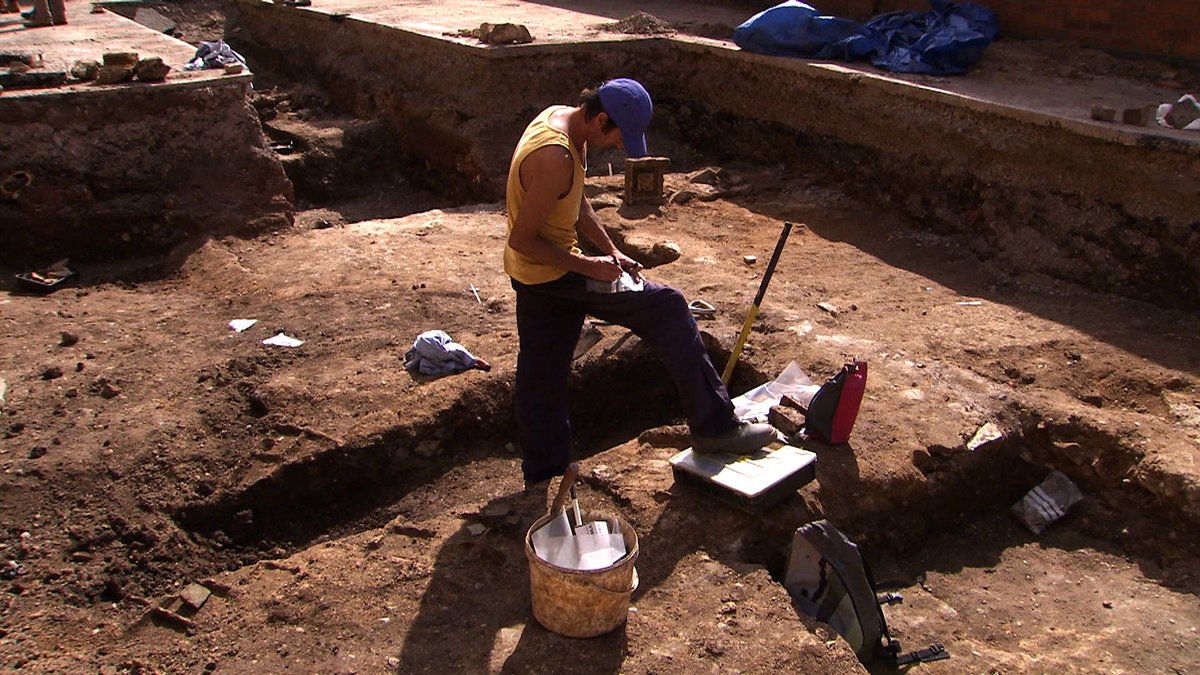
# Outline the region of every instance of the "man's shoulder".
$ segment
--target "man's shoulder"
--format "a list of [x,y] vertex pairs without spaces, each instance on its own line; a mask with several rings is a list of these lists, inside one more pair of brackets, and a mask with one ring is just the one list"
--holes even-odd
[[547,144],[530,151],[526,156],[523,165],[540,173],[574,173],[574,160],[569,150],[566,146],[558,144]]

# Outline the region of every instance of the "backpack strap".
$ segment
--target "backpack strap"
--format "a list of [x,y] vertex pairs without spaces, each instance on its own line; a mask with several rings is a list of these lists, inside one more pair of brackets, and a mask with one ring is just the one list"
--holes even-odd
[[[939,643],[935,643],[925,648],[907,653],[902,655],[900,642],[891,637],[882,608],[882,604],[903,603],[903,596],[897,593],[886,593],[876,606],[878,613],[884,641],[883,650],[887,656],[898,666],[948,659],[952,655]],[[873,589],[877,588],[871,569],[864,556],[862,560],[863,567],[869,583]]]
[[903,666],[915,663],[924,663],[951,658],[949,652],[945,650],[944,646],[938,642],[923,649],[911,652],[897,657],[895,662],[897,666]]

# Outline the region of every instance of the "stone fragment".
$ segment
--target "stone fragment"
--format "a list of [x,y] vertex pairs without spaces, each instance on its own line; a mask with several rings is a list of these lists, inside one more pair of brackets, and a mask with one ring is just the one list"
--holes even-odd
[[1200,106],[1195,97],[1189,94],[1182,97],[1170,108],[1165,117],[1165,121],[1174,128],[1179,129],[1183,129],[1193,122],[1200,118]]
[[115,65],[105,65],[100,68],[95,82],[100,85],[115,84],[128,81],[134,77],[135,71],[135,66]]
[[77,60],[72,66],[70,70],[71,77],[77,80],[84,81],[91,81],[96,79],[101,67],[100,63],[94,60]]
[[687,178],[689,183],[696,183],[712,185],[716,185],[719,180],[717,168],[707,167],[689,174]]
[[136,66],[139,60],[138,54],[134,52],[111,52],[104,53],[102,57],[104,66],[124,66],[132,68]]
[[1155,114],[1158,106],[1150,105],[1124,109],[1122,116],[1122,122],[1125,124],[1139,126],[1148,126],[1155,121]]
[[138,80],[148,82],[160,82],[164,80],[171,69],[171,67],[163,62],[161,58],[157,57],[152,57],[139,61],[136,67],[136,76]]
[[0,51],[0,67],[8,68],[15,66],[36,67],[40,65],[41,61],[40,57],[32,53]]
[[665,242],[655,242],[651,248],[649,262],[655,266],[666,264],[678,260],[682,255],[681,249],[677,243],[670,241]]
[[235,63],[233,64],[229,64],[224,67],[224,73],[228,75],[234,75],[242,73],[244,69],[243,65],[239,63]]
[[757,260],[757,256],[753,255],[744,255],[743,258],[743,262],[748,265],[756,264]]
[[768,422],[777,429],[786,435],[792,436],[800,432],[803,428],[805,421],[805,416],[799,411],[793,408],[778,405],[771,407],[768,413]]
[[533,39],[527,27],[521,24],[504,23],[500,24],[482,23],[479,30],[479,39],[486,44],[518,44],[531,43]]
[[682,189],[674,192],[667,201],[673,204],[684,204],[697,197],[697,193],[688,189]]
[[1093,105],[1091,109],[1091,118],[1095,120],[1109,122],[1115,122],[1117,117],[1117,109],[1100,105]]
[[188,605],[199,611],[211,595],[211,591],[203,585],[196,583],[191,583],[179,593],[179,598]]
[[466,527],[468,533],[474,536],[480,536],[485,532],[487,528],[483,525],[479,523],[472,523]]
[[835,317],[840,313],[839,308],[832,304],[827,302],[820,302],[822,303],[817,303],[817,307]]
[[0,87],[13,89],[24,88],[51,88],[60,86],[65,83],[67,75],[65,71],[32,71],[15,67],[6,72],[0,72]]
[[79,339],[76,335],[68,331],[62,331],[60,337],[59,345],[65,347],[72,346],[78,343]]

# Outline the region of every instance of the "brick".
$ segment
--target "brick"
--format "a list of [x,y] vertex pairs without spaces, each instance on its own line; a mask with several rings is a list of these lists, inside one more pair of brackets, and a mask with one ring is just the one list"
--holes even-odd
[[1155,113],[1157,109],[1157,105],[1146,105],[1137,107],[1125,109],[1122,114],[1122,123],[1137,126],[1148,126],[1155,121]]

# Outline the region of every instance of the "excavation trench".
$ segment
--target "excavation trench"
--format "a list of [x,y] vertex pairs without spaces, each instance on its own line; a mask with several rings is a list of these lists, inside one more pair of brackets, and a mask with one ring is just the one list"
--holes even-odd
[[[1084,505],[1068,517],[1069,527],[1128,551],[1130,555],[1159,559],[1179,546],[1180,532],[1196,529],[1187,519],[1180,519],[1175,507],[1124,478],[1137,460],[1136,453],[1083,423],[1059,422],[1026,410],[1019,427],[976,449],[930,447],[917,463],[925,482],[891,481],[868,503],[854,498],[866,488],[839,468],[861,449],[807,442],[803,446],[817,453],[817,481],[762,513],[742,517],[731,555],[738,562],[763,565],[781,579],[791,538],[797,526],[817,518],[827,518],[862,545],[867,556],[905,558],[921,551],[928,536],[957,532],[975,521],[1003,514],[1053,468],[1069,474],[1086,493]],[[363,444],[334,446],[281,467],[252,484],[218,492],[178,508],[173,519],[211,554],[208,565],[230,569],[298,551],[314,543],[381,527],[401,516],[395,504],[415,489],[436,484],[454,467],[498,457],[515,458],[511,415],[501,413],[511,408],[511,378],[489,378],[446,407],[433,422],[395,427]],[[586,464],[603,463],[606,450],[640,439],[655,444],[647,430],[679,427],[677,396],[665,371],[650,350],[633,338],[603,354],[580,360],[571,383],[576,455]],[[678,484],[670,491],[680,510],[708,511],[729,508],[688,486]],[[588,470],[582,479],[597,497],[619,510],[629,505],[605,474]],[[1087,438],[1099,449],[1089,462],[1064,454],[1064,442]],[[744,360],[735,373],[735,383],[747,389],[768,379]],[[270,433],[306,434],[306,429],[276,425]],[[728,544],[715,534],[705,545],[719,550]],[[721,363],[729,354],[716,349],[712,358]],[[1010,532],[1013,544],[1028,540],[1018,532]],[[256,416],[254,402],[246,402],[248,418]]]
[[[243,561],[265,555],[278,555],[278,546],[292,551],[322,536],[334,536],[383,525],[397,515],[389,507],[415,487],[433,483],[453,466],[494,456],[515,456],[511,410],[512,378],[489,378],[446,408],[433,422],[392,428],[365,444],[330,448],[301,461],[283,465],[266,478],[231,492],[218,492],[201,502],[181,506],[174,518],[182,528],[223,547],[230,546],[232,559]],[[572,381],[570,394],[575,404],[572,421],[578,455],[586,457],[637,436],[642,430],[673,422],[678,397],[662,365],[635,337],[609,357],[584,361]],[[273,433],[304,434],[304,430],[275,426]],[[247,415],[253,416],[253,401],[247,403]]]

